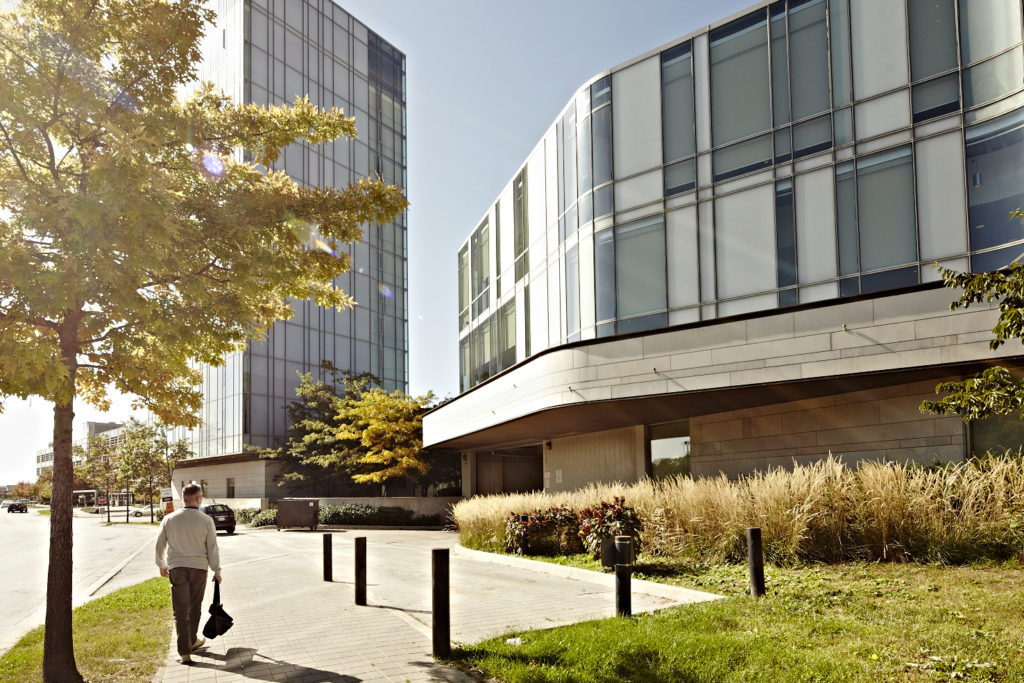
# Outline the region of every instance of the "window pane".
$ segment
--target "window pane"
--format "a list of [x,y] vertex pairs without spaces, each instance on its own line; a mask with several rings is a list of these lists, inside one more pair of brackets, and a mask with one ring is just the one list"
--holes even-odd
[[790,122],[789,87],[789,64],[787,44],[785,2],[777,2],[770,6],[771,58],[772,94],[774,127]]
[[655,480],[669,479],[678,476],[690,476],[690,436],[680,436],[678,437],[656,439],[652,437],[650,442],[651,464],[651,477]]
[[591,120],[588,115],[578,126],[577,131],[578,148],[577,157],[577,192],[580,196],[592,189],[591,162]]
[[959,0],[961,48],[962,63],[966,65],[983,59],[1001,51],[1021,40],[1021,12],[1019,0]]
[[605,107],[594,112],[592,116],[593,166],[593,183],[597,185],[610,181],[612,176],[611,107]]
[[600,217],[609,214],[613,211],[613,186],[610,184],[596,190],[593,195],[594,199],[594,217]]
[[798,7],[791,8],[789,17],[790,35],[790,67],[792,79],[792,109],[794,121],[827,110],[830,106],[827,60],[823,59],[828,49],[826,33],[825,2],[821,0],[814,0]]
[[694,130],[693,87],[691,68],[692,62],[689,42],[662,53],[662,74],[664,146],[664,160],[668,162],[695,154]]
[[761,10],[711,32],[711,100],[713,145],[718,146],[768,129],[771,125],[770,99],[768,89],[768,42],[765,11]]
[[777,257],[778,266],[777,283],[779,287],[788,287],[797,283],[796,270],[796,239],[794,221],[794,211],[793,188],[791,179],[776,183],[775,214]]
[[972,251],[1007,243],[1024,237],[1021,221],[1009,219],[1009,213],[1024,205],[1024,113],[1017,111],[981,125],[966,129],[967,178],[970,234],[970,247]]
[[615,318],[615,275],[614,230],[606,230],[595,234],[595,279],[596,301],[596,321],[610,320]]
[[792,150],[791,129],[787,127],[777,130],[774,134],[775,148],[774,157],[775,163],[781,163],[792,159]]
[[1019,89],[1024,79],[1024,69],[1021,58],[1022,54],[1020,49],[1015,49],[1000,56],[967,69],[963,73],[964,106],[969,107],[996,99],[1004,95]]
[[840,146],[851,143],[854,139],[853,132],[853,119],[851,107],[834,111],[833,122],[835,141],[835,146]]
[[830,0],[830,20],[833,104],[837,107],[850,103],[852,98],[851,56],[849,10],[849,0]]
[[915,123],[956,111],[960,108],[958,75],[954,73],[914,86],[912,90],[913,119]]
[[565,271],[566,293],[566,317],[567,333],[571,335],[579,331],[580,327],[579,286],[579,270],[578,247],[574,246],[566,251]]
[[907,5],[909,21],[909,29],[912,81],[917,81],[952,69],[957,68],[955,9],[953,0],[908,0]]
[[861,289],[864,293],[914,285],[918,283],[918,266],[906,267],[861,276]]
[[665,168],[665,197],[686,191],[691,190],[695,187],[696,175],[694,159],[691,158],[671,165]]
[[716,151],[713,155],[714,180],[717,181],[767,167],[770,163],[772,155],[771,142],[771,135],[766,135]]
[[618,318],[662,310],[666,308],[665,245],[663,221],[661,215],[615,227],[615,280]]
[[836,190],[837,228],[839,243],[839,255],[840,275],[847,275],[859,272],[858,250],[856,224],[856,191],[853,162],[837,165],[836,170]]
[[610,101],[611,97],[611,80],[609,76],[606,76],[591,85],[591,106],[596,109],[599,106]]
[[861,265],[863,272],[917,261],[913,173],[910,147],[906,146],[857,160],[858,215]]
[[831,118],[828,114],[821,117],[795,125],[793,129],[793,144],[794,148],[793,157],[797,158],[830,148],[832,144],[832,129]]

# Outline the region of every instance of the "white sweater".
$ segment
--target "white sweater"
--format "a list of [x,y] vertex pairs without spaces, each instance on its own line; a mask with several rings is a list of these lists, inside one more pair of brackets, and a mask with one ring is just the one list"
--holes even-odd
[[155,549],[156,564],[161,569],[185,567],[205,570],[209,567],[213,569],[215,576],[221,575],[219,552],[214,521],[207,514],[196,508],[184,508],[165,516],[161,523]]

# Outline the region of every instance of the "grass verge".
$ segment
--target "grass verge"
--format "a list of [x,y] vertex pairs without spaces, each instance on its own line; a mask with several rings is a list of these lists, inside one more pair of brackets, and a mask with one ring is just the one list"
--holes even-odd
[[[72,624],[76,660],[80,672],[86,680],[119,683],[150,681],[166,657],[172,621],[169,586],[166,578],[157,577],[103,596],[74,610]],[[44,627],[39,627],[25,636],[9,651],[0,658],[0,681],[42,681]]]
[[36,512],[41,515],[46,516],[50,516],[51,512],[51,510],[47,508],[48,509],[37,509]]
[[[697,567],[655,562],[642,573],[646,577],[726,595],[727,600],[665,610],[628,619],[610,619],[551,629],[510,634],[522,639],[519,645],[507,643],[504,636],[453,651],[454,663],[511,683],[569,681],[737,681],[839,681],[848,682],[963,680],[968,681],[1024,681],[1024,659],[1018,655],[1024,632],[1019,610],[1024,598],[1019,566],[1010,564],[967,567],[879,564],[816,565],[793,569],[766,568],[769,594],[761,599],[748,598],[744,566]],[[572,558],[562,564],[583,565]]]

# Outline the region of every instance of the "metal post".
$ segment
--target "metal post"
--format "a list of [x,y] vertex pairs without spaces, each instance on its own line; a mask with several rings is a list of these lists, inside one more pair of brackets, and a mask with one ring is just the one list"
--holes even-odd
[[367,573],[366,570],[366,537],[355,537],[355,605],[367,605],[366,590]]
[[633,559],[632,537],[625,535],[619,535],[614,537],[614,541],[616,554],[616,564],[633,564]]
[[332,534],[323,534],[323,580],[329,582],[333,582],[333,567],[332,544]]
[[750,592],[752,597],[758,597],[766,594],[765,585],[761,528],[747,528],[746,533],[748,552],[748,563],[750,582]]
[[631,617],[631,577],[632,567],[628,564],[615,564],[616,611],[616,615],[620,616]]
[[449,550],[446,548],[432,549],[432,626],[433,656],[440,658],[449,658],[451,653],[450,638],[449,562]]

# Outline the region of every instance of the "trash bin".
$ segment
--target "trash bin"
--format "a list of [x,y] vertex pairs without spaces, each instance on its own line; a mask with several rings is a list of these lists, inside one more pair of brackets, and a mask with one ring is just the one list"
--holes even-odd
[[313,498],[286,498],[278,501],[277,506],[276,524],[278,530],[291,527],[308,527],[311,531],[317,528],[319,516],[319,499]]

